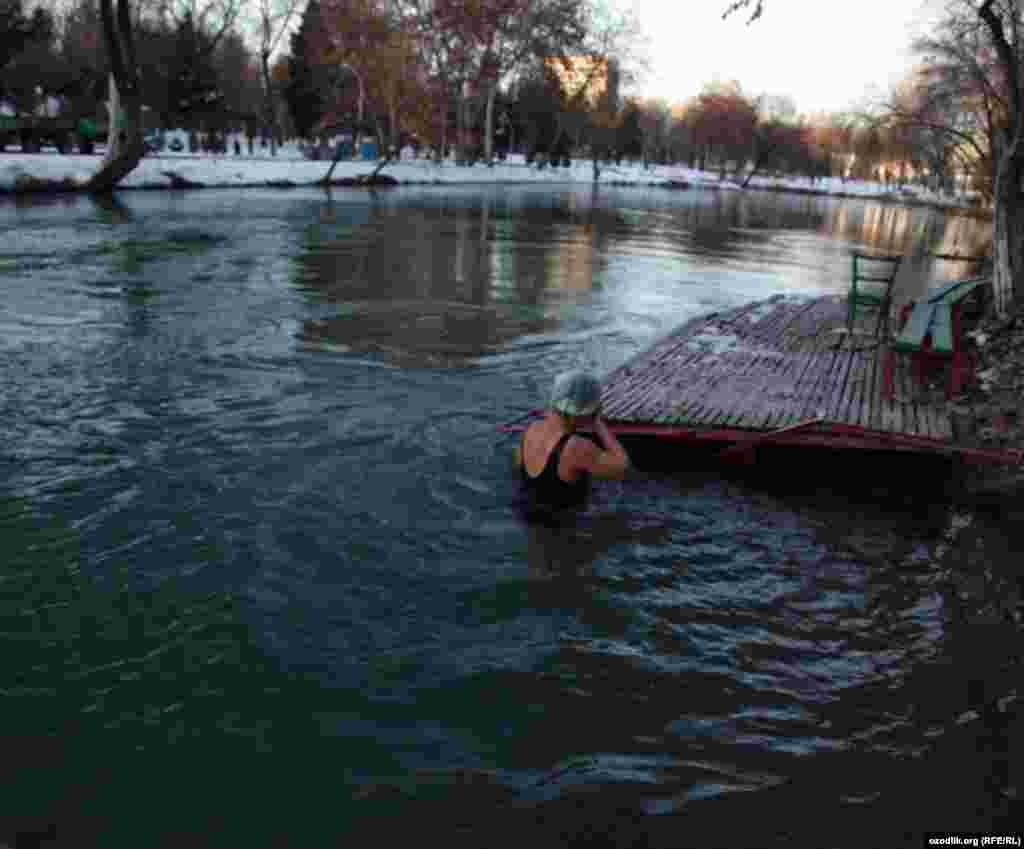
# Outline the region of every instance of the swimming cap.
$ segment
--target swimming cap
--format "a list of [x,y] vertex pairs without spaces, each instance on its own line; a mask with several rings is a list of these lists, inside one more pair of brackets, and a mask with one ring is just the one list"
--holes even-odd
[[585,416],[593,414],[599,407],[601,400],[601,384],[591,375],[582,371],[570,371],[559,375],[555,380],[551,395],[551,407],[566,415]]

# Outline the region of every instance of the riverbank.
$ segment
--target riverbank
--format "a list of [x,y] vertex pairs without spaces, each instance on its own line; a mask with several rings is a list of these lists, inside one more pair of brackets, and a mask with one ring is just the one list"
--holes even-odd
[[[263,150],[252,155],[163,153],[145,157],[121,183],[120,189],[245,188],[282,188],[319,186],[331,163],[306,159],[295,145],[285,145],[275,157]],[[502,184],[592,184],[595,178],[590,160],[576,160],[566,167],[528,165],[522,156],[515,155],[493,165],[459,166],[450,161],[439,163],[423,159],[403,159],[387,164],[380,173],[398,185]],[[910,205],[925,205],[949,209],[976,210],[975,199],[971,195],[945,196],[920,187],[887,185],[865,181],[818,178],[755,176],[747,189],[864,199]],[[79,191],[98,168],[99,156],[5,153],[0,155],[0,194]],[[720,179],[720,174],[681,166],[649,165],[625,162],[601,166],[597,182],[602,185],[659,187],[669,189],[699,188],[727,191],[740,191],[738,183]],[[347,186],[376,170],[377,162],[341,161],[334,169],[331,186]]]
[[[1007,317],[999,318],[990,314],[982,317],[974,330],[967,334],[974,344],[976,359],[976,381],[955,398],[944,402],[941,378],[926,389],[946,405],[958,427],[958,438],[974,447],[1024,450],[1024,305],[1015,305]],[[1024,518],[1024,468],[1003,466],[978,466],[966,470],[962,498],[971,505],[990,508],[1003,515]]]

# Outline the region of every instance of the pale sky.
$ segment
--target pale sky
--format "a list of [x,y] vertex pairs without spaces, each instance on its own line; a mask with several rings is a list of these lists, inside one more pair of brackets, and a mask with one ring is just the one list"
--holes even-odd
[[[885,94],[892,83],[901,79],[912,64],[909,42],[933,13],[934,3],[926,4],[921,0],[767,0],[763,17],[748,26],[749,13],[741,11],[721,20],[728,0],[632,0],[632,7],[648,39],[649,73],[628,92],[682,103],[713,79],[738,80],[745,94],[791,95],[799,112],[844,110],[862,102],[874,86],[876,96]],[[631,0],[620,0],[621,7],[628,8]]]

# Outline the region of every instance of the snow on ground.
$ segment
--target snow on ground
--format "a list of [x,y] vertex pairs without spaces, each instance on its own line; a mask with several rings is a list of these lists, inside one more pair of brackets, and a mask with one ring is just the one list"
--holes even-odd
[[[229,140],[228,154],[163,152],[147,155],[120,184],[123,188],[170,188],[171,179],[166,172],[173,172],[179,177],[208,186],[258,186],[286,182],[309,186],[324,177],[330,162],[307,160],[295,142],[281,146],[273,157],[269,148],[254,147],[252,156],[243,142],[241,155],[233,154],[233,140]],[[568,167],[527,165],[522,155],[514,155],[492,167],[479,163],[470,167],[457,166],[451,161],[437,163],[423,159],[403,159],[387,165],[383,172],[402,183],[592,183],[593,171],[590,160],[577,159]],[[757,176],[751,182],[751,187],[830,194],[887,198],[952,206],[970,205],[971,198],[943,196],[918,187],[890,188],[878,183],[830,178],[811,180],[797,177],[777,178]],[[45,150],[41,154],[0,153],[0,191],[12,191],[19,176],[59,181],[68,178],[82,185],[99,168],[100,155],[61,155]],[[640,162],[601,165],[600,183],[661,186],[681,182],[710,188],[738,190],[735,182],[721,181],[718,174],[679,166],[653,165],[645,169]],[[351,178],[372,172],[376,162],[346,160],[338,163],[333,179]]]

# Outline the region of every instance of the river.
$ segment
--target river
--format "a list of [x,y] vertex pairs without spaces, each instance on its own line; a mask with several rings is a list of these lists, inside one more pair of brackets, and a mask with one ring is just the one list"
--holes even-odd
[[859,494],[825,466],[811,489],[781,488],[696,467],[600,484],[576,528],[561,534],[525,526],[515,513],[510,438],[495,428],[541,404],[556,373],[579,366],[603,374],[696,314],[776,294],[844,293],[852,248],[907,253],[897,290],[905,298],[958,271],[926,254],[979,252],[990,225],[973,218],[860,201],[761,193],[461,186],[359,191],[129,192],[102,201],[79,197],[0,203],[0,531],[0,751],[0,844],[41,834],[63,846],[379,846],[419,821],[444,845],[497,845],[514,833],[541,845],[709,845],[702,834],[744,845],[791,845],[829,817],[832,845],[873,835],[885,846],[920,845],[911,833],[1007,823],[1021,791],[998,723],[1019,692],[1020,530],[951,506],[907,480],[899,500]]

